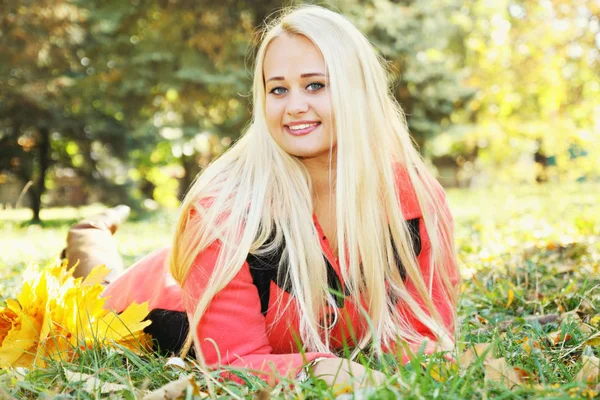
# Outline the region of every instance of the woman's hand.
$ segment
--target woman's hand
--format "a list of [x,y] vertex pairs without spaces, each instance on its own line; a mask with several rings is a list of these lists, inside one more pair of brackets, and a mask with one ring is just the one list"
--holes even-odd
[[367,368],[362,365],[344,358],[326,358],[316,362],[312,369],[312,375],[317,378],[324,380],[329,386],[338,385],[352,385],[354,390],[370,386],[377,386],[385,383],[386,377],[383,373]]
[[65,253],[69,263],[69,267],[75,266],[74,276],[85,278],[95,266],[104,264],[111,270],[110,274],[105,278],[107,282],[111,281],[124,270],[123,262],[118,252],[116,243],[112,235],[123,221],[129,216],[130,208],[123,205],[106,210],[100,214],[83,220],[72,226],[69,230],[67,238],[67,245]]

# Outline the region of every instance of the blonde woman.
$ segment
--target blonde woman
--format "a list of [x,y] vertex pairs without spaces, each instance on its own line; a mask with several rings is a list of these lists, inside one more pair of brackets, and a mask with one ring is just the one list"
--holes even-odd
[[152,324],[149,328],[162,350],[180,351],[190,326],[196,356],[202,365],[246,367],[258,370],[268,380],[298,375],[306,366],[330,383],[361,377],[368,372],[363,366],[340,357],[344,348],[358,350],[369,347],[376,351],[395,353],[405,362],[423,346],[427,352],[452,349],[456,320],[455,309],[459,279],[453,247],[453,227],[443,190],[427,171],[411,141],[401,109],[389,91],[384,64],[365,37],[345,17],[317,6],[306,6],[286,12],[265,33],[256,58],[253,88],[253,116],[249,128],[237,143],[199,175],[184,199],[172,246],[147,256],[105,288],[109,306],[119,311],[132,302],[150,301]]

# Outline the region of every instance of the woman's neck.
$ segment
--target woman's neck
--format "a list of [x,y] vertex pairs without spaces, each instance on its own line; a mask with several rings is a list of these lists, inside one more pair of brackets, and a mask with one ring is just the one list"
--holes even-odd
[[312,188],[312,193],[313,213],[316,217],[325,235],[328,239],[333,254],[337,257],[337,249],[338,251],[337,238],[336,207],[336,174],[337,174],[335,162],[330,163],[328,156],[326,159],[320,158],[308,159],[304,159],[303,162],[311,178]]
[[335,159],[335,153],[332,161],[330,164],[329,157],[308,158],[302,160],[311,178],[312,193],[312,198],[315,208],[320,204],[329,204],[331,199],[335,198],[336,188],[336,175],[337,175]]

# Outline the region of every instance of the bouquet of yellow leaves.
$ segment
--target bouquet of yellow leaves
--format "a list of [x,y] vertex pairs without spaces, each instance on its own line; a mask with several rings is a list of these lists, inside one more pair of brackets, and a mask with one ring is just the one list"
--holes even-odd
[[67,270],[67,263],[52,263],[38,272],[32,267],[25,272],[23,288],[16,299],[7,299],[5,308],[0,308],[0,367],[45,367],[47,359],[69,361],[76,357],[79,350],[90,348],[94,345],[106,346],[117,343],[137,352],[148,346],[149,338],[142,330],[152,322],[144,320],[149,313],[147,303],[131,305],[119,315],[104,308],[105,300],[100,296],[104,288],[101,283],[110,270],[102,265],[94,268],[85,280],[71,276],[73,269]]

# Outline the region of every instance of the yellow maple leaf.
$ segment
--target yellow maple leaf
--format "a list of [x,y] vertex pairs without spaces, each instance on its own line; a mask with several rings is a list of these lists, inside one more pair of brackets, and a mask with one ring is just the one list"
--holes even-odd
[[104,288],[100,283],[108,270],[103,266],[96,267],[84,282],[79,278],[75,279],[65,264],[51,264],[39,271],[30,268],[24,275],[25,279],[21,291],[16,299],[8,299],[6,308],[0,308],[0,367],[33,366],[44,367],[47,359],[70,361],[78,354],[77,349],[96,345],[105,346],[119,344],[138,351],[149,343],[149,339],[143,330],[151,321],[143,321],[149,313],[147,303],[130,305],[120,316],[104,308],[105,299],[100,296]]
[[35,352],[40,324],[36,319],[17,310],[17,317],[14,321],[12,328],[7,334],[0,347],[0,367],[17,366],[26,366],[30,357]]
[[90,286],[103,283],[106,276],[110,273],[110,269],[104,265],[99,265],[91,271],[89,275],[85,279],[82,284],[82,286]]
[[119,315],[112,313],[101,319],[98,324],[98,333],[109,339],[117,341],[123,338],[127,338],[136,332],[142,330],[147,326],[150,325],[150,321],[142,321],[148,314],[148,308],[147,304],[139,304],[133,303]]

